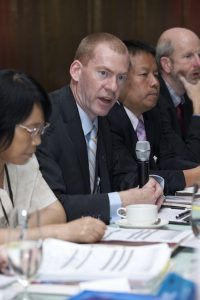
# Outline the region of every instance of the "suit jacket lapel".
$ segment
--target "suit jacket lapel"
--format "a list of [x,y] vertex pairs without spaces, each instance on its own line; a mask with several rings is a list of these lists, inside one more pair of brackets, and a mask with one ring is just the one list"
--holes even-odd
[[144,121],[146,134],[147,141],[149,141],[151,148],[150,157],[149,162],[150,160],[150,165],[152,169],[156,169],[156,165],[154,159],[154,149],[153,149],[155,137],[154,136],[155,133],[153,123],[149,117],[149,112],[143,114]]
[[175,107],[172,99],[168,89],[164,81],[161,76],[160,81],[160,83],[161,87],[160,92],[165,101],[167,101],[170,106],[171,110],[170,109],[170,114],[172,114],[172,116],[173,126],[176,131],[179,135],[182,135],[181,130],[181,128],[177,118],[176,109]]
[[193,106],[191,101],[186,94],[184,95],[185,101],[183,105],[183,112],[185,125],[186,133],[187,135],[187,129],[189,128],[191,120],[191,117],[193,113]]
[[[108,125],[104,123],[106,122],[105,118],[98,117],[98,139],[97,146],[96,167],[96,176],[99,176],[101,179],[101,192],[109,192],[111,189],[110,181],[109,168],[108,162],[112,160],[110,156],[111,152],[111,145],[107,144],[111,143],[108,126]],[[110,150],[106,149],[107,146]]]
[[65,124],[66,122],[66,129],[71,140],[80,165],[80,172],[81,170],[83,180],[88,187],[88,191],[90,192],[90,184],[89,177],[90,179],[89,173],[88,160],[87,147],[84,135],[82,128],[81,121],[79,115],[77,106],[72,94],[70,87],[67,92],[71,94],[68,97],[68,101],[67,105],[64,101],[63,109],[62,110],[64,118],[63,117]]
[[[135,145],[135,147],[138,140],[137,134],[133,127],[131,122],[127,114],[123,105],[121,103],[122,110],[120,110],[121,114],[122,123],[124,123],[125,127],[124,125],[126,132],[127,130],[127,135],[130,136],[130,142],[129,140],[130,144],[129,149],[136,148],[132,145]],[[133,153],[132,154],[134,155],[135,159],[137,159],[135,149],[133,149]],[[128,140],[127,141],[128,143]]]
[[154,133],[152,129],[152,125],[153,125],[151,121],[152,120],[149,120],[148,112],[147,115],[145,112],[143,115],[145,127],[146,135],[147,140],[151,143],[149,144],[153,143],[154,139],[153,133],[154,135]]

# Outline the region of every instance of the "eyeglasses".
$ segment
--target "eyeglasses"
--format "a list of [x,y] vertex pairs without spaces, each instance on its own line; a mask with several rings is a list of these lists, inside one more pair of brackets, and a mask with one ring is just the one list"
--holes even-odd
[[38,135],[42,135],[44,134],[46,129],[50,126],[50,123],[47,123],[47,122],[37,127],[31,128],[28,127],[24,125],[20,124],[17,126],[24,129],[32,136],[30,137],[34,137]]

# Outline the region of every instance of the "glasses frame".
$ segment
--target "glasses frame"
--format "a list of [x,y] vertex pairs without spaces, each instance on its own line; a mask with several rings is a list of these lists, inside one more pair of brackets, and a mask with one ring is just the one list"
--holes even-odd
[[45,123],[37,127],[30,128],[22,124],[18,124],[18,128],[19,127],[26,130],[31,136],[32,137],[36,137],[38,135],[43,135],[48,127],[50,126],[50,123],[46,122]]

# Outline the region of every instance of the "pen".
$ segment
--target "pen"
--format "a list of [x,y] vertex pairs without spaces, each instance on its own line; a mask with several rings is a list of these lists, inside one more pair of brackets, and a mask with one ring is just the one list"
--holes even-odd
[[189,221],[169,221],[169,224],[180,225],[189,225]]
[[191,214],[188,215],[182,219],[182,221],[187,222],[189,222],[190,224],[191,220]]
[[192,210],[187,210],[181,213],[176,216],[176,219],[180,219],[187,216],[188,215],[190,215],[191,211]]
[[161,208],[167,208],[176,209],[185,210],[185,207],[183,206],[167,205],[165,204],[161,206],[163,207]]

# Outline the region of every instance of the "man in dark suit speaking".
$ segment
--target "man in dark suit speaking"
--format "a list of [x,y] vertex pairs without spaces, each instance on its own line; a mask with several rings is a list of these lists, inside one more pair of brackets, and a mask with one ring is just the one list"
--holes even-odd
[[66,212],[67,220],[71,220],[76,219],[82,216],[91,216],[102,219],[104,222],[108,223],[116,217],[116,211],[118,207],[123,206],[137,202],[142,203],[155,203],[159,206],[163,199],[163,193],[157,181],[151,180],[141,189],[130,189],[126,191],[119,192],[113,192],[112,183],[113,153],[110,130],[105,117],[116,101],[126,80],[129,66],[129,55],[126,47],[120,39],[108,33],[96,33],[88,36],[82,40],[75,54],[75,58],[71,65],[70,70],[71,79],[70,86],[66,86],[56,91],[51,94],[52,106],[53,110],[51,120],[51,125],[45,135],[37,155],[44,177],[62,204]]

